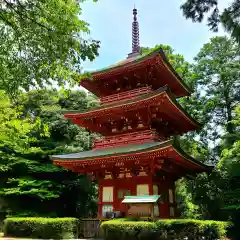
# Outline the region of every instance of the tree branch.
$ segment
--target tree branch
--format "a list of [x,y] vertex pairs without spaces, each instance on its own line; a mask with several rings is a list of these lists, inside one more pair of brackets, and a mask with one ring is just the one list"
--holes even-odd
[[[40,23],[34,19],[28,16],[27,14],[25,15],[20,11],[16,10],[13,6],[14,5],[6,0],[3,0],[8,6],[20,16],[22,17],[22,19],[26,18],[36,24],[43,28],[44,28],[49,31],[52,32],[53,30],[44,25]],[[24,8],[25,10],[25,12],[27,12],[26,8]],[[23,6],[22,4],[21,6]]]

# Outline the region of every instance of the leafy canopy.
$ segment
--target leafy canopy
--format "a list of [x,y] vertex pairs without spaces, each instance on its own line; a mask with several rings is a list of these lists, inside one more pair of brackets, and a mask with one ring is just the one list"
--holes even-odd
[[[239,103],[235,110],[235,114],[234,118],[232,122],[236,128],[236,133],[233,138],[231,134],[231,145],[224,143],[227,147],[223,149],[220,160],[217,166],[218,171],[220,172],[224,181],[225,192],[223,197],[224,201],[224,209],[234,210],[240,210],[240,154],[240,105]],[[226,135],[224,141],[228,141],[229,138]]]
[[46,125],[42,125],[39,118],[36,118],[33,122],[31,118],[20,119],[20,112],[16,108],[12,108],[11,102],[7,95],[2,91],[0,91],[0,145],[1,149],[7,151],[10,149],[17,153],[21,153],[25,151],[32,151],[36,149],[30,149],[31,143],[37,142],[37,138],[32,135],[31,136],[31,132],[36,130],[41,132],[41,136],[48,136],[48,129]]
[[17,100],[14,104],[8,99],[7,95],[1,92],[0,105],[0,171],[0,193],[1,197],[4,201],[4,211],[8,211],[11,215],[26,216],[37,216],[41,215],[54,216],[85,216],[94,214],[96,210],[95,197],[96,190],[95,185],[88,180],[86,176],[80,176],[65,169],[55,166],[49,157],[54,154],[69,153],[87,150],[90,148],[92,135],[85,130],[72,123],[63,117],[61,110],[66,109],[75,109],[81,111],[86,110],[98,102],[92,95],[88,95],[85,91],[45,90],[35,90],[18,96]]
[[196,149],[196,147],[192,145],[196,136],[201,147],[199,150],[200,156],[201,155],[214,163],[218,162],[221,152],[220,140],[227,133],[234,135],[236,131],[235,127],[232,122],[234,114],[233,109],[239,104],[240,88],[240,79],[239,48],[235,41],[226,37],[214,37],[201,48],[197,56],[196,55],[192,71],[194,71],[192,82],[194,89],[194,93],[188,98],[182,99],[181,102],[194,118],[204,125],[199,133],[189,134],[186,136],[191,136],[190,141],[185,141],[184,145],[188,144],[187,148],[192,151]]
[[89,34],[88,24],[78,18],[81,13],[80,3],[83,1],[71,0],[51,0],[47,1],[43,0],[19,0],[15,1],[7,0],[2,0],[0,3],[0,60],[1,64],[0,69],[0,87],[7,92],[13,95],[21,88],[28,90],[33,87],[39,87],[56,82],[60,85],[67,81],[73,83],[78,77],[81,70],[81,62],[86,59],[93,60],[98,53],[99,42],[85,37]]
[[187,138],[184,144],[186,148],[186,142],[189,150],[194,153],[195,149],[191,147],[194,139],[197,139],[200,149],[199,153],[207,157],[208,161],[212,161],[217,167],[209,177],[205,174],[199,175],[191,184],[187,182],[188,192],[184,197],[185,200],[189,200],[189,193],[192,198],[191,202],[198,206],[197,212],[204,218],[208,218],[219,219],[223,217],[227,219],[226,213],[221,209],[228,209],[231,217],[234,215],[234,210],[239,208],[239,196],[240,191],[239,182],[239,124],[240,85],[239,50],[238,46],[234,40],[226,37],[214,37],[207,43],[202,48],[195,59],[194,70],[196,75],[195,84],[196,93],[184,102],[188,105],[188,109],[191,113],[195,113],[198,118],[202,119],[203,127],[199,133],[192,136],[194,138]]
[[239,103],[240,89],[240,74],[239,49],[237,44],[233,40],[226,37],[214,37],[207,43],[203,47],[195,59],[196,63],[195,71],[197,75],[197,80],[199,96],[199,101],[202,105],[202,108],[198,109],[200,115],[202,114],[204,121],[207,122],[206,129],[209,140],[216,141],[225,132],[232,134],[236,131],[232,122],[234,113],[232,112]]
[[240,0],[232,0],[228,7],[223,10],[223,12],[219,12],[219,0],[184,0],[186,1],[181,7],[184,15],[187,19],[191,19],[195,22],[202,22],[205,15],[209,14],[207,21],[208,25],[212,31],[218,31],[218,27],[221,22],[226,31],[230,33],[240,44],[240,23],[239,19],[240,13]]

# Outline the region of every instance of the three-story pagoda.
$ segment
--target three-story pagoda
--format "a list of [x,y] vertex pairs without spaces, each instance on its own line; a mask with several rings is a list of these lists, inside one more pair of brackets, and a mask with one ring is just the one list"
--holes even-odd
[[190,95],[190,90],[175,71],[168,61],[162,49],[158,49],[145,56],[141,56],[139,44],[139,30],[136,16],[138,11],[133,9],[134,20],[132,26],[133,32],[132,53],[123,61],[104,69],[92,73],[92,79],[84,79],[79,84],[100,98],[100,106],[87,112],[68,112],[63,115],[72,120],[75,124],[84,127],[93,132],[100,133],[102,138],[94,141],[92,150],[73,154],[59,155],[52,156],[55,164],[69,169],[77,173],[87,174],[99,182],[98,217],[105,217],[106,212],[113,211],[126,212],[126,206],[122,202],[125,196],[142,196],[161,195],[162,201],[154,204],[154,216],[162,218],[168,218],[175,217],[175,209],[174,184],[176,180],[182,177],[210,170],[212,168],[195,160],[181,150],[174,140],[174,136],[183,134],[189,131],[193,131],[199,128],[199,124],[186,113],[175,99]]

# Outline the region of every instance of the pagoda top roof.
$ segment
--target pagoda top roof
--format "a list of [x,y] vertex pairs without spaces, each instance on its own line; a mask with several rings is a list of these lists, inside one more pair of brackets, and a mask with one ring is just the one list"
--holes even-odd
[[70,164],[79,162],[86,161],[94,160],[96,163],[98,159],[104,159],[109,158],[113,160],[113,158],[118,157],[124,158],[124,156],[128,156],[134,154],[135,156],[144,153],[153,153],[154,151],[163,150],[169,149],[171,153],[175,151],[180,157],[185,159],[192,166],[196,169],[212,169],[212,166],[206,165],[194,159],[183,151],[182,149],[178,147],[174,140],[169,140],[162,142],[158,142],[156,141],[139,144],[130,144],[123,146],[98,149],[76,153],[71,154],[55,155],[51,156],[52,160],[56,163],[54,164],[61,165],[61,162],[69,163]]
[[181,90],[178,97],[186,95],[190,95],[191,90],[174,69],[168,60],[162,48],[160,47],[146,55],[133,55],[133,56],[109,66],[92,72],[90,72],[91,77],[87,77],[80,82],[80,85],[96,95],[100,97],[106,95],[100,91],[102,90],[98,88],[94,85],[97,83],[97,80],[102,80],[110,77],[111,76],[116,76],[122,73],[135,70],[141,68],[145,64],[149,65],[152,62],[149,60],[159,57],[161,62],[163,62],[164,67],[168,70],[169,74],[176,80],[174,84],[178,85]]
[[168,60],[162,48],[160,47],[147,54],[143,55],[140,54],[134,55],[116,63],[106,67],[90,72],[93,76],[99,74],[109,71],[111,71],[123,66],[129,66],[140,62],[156,56],[159,55],[163,58],[164,61],[168,63],[171,68],[171,69],[182,82],[182,80],[181,78],[171,65]]
[[125,58],[127,59],[122,60],[110,65],[111,66],[104,67],[100,69],[98,69],[89,73],[93,74],[91,75],[99,74],[116,69],[116,68],[126,65],[124,66],[130,65],[134,63],[140,62],[140,61],[144,60],[153,55],[156,55],[153,53],[157,53],[159,49],[157,50],[152,52],[148,54],[144,55],[139,54],[131,57]]

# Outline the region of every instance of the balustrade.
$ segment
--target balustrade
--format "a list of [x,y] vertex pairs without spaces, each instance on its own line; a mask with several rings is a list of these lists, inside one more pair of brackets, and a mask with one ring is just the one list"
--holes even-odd
[[136,96],[148,93],[148,92],[152,91],[151,87],[144,87],[140,88],[123,92],[122,93],[114,94],[100,98],[100,104],[109,104],[117,101],[129,99],[135,98]]
[[120,146],[130,144],[137,144],[152,141],[162,141],[166,140],[166,138],[159,135],[156,131],[157,130],[145,130],[145,131],[129,133],[125,134],[120,134],[112,136],[105,137],[101,139],[96,139],[93,144],[93,148],[96,149],[105,148],[109,147]]

